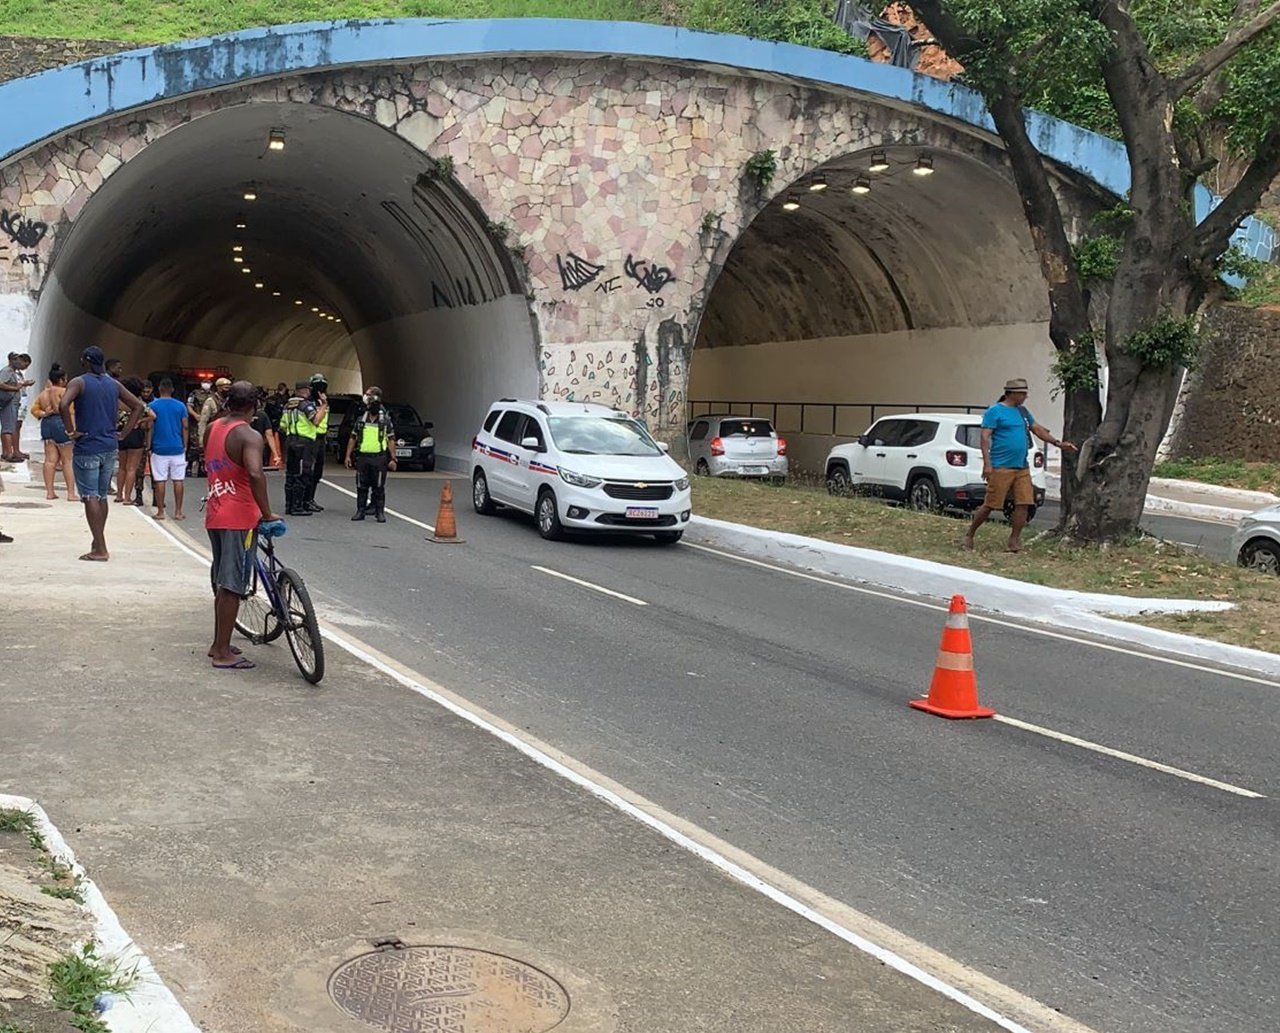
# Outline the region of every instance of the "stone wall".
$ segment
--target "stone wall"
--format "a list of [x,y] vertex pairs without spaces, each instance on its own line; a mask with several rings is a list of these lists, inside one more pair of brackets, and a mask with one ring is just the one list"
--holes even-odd
[[139,45],[116,41],[47,39],[0,35],[0,82],[25,76],[60,66],[133,48]]
[[1237,305],[1226,305],[1213,310],[1207,318],[1213,337],[1186,393],[1186,406],[1176,430],[1171,450],[1175,458],[1213,456],[1254,461],[1274,461],[1280,458],[1280,308],[1253,309]]

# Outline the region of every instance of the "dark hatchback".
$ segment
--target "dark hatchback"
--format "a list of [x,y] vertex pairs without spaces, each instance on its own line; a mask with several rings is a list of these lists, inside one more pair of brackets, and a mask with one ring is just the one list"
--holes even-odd
[[395,453],[398,469],[417,468],[427,471],[433,471],[436,465],[435,442],[433,434],[433,423],[422,420],[417,411],[411,404],[388,403],[387,408],[395,434]]

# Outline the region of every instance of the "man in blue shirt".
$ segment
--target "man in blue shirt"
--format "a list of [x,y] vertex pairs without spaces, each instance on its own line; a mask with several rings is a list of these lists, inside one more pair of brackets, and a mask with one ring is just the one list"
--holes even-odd
[[185,404],[172,397],[174,383],[166,377],[159,383],[159,397],[150,402],[149,407],[155,417],[151,432],[151,468],[157,520],[165,520],[166,483],[172,481],[174,485],[174,520],[184,520],[183,511],[189,415]]
[[1033,435],[1065,452],[1076,452],[1074,443],[1057,440],[1048,429],[1038,424],[1024,405],[1029,392],[1026,379],[1010,379],[1006,384],[1001,399],[985,411],[982,422],[981,447],[983,458],[983,478],[988,486],[983,504],[976,510],[963,542],[964,550],[974,549],[974,535],[994,510],[1002,510],[1011,490],[1014,504],[1008,552],[1020,552],[1020,535],[1027,522],[1029,508],[1035,501],[1028,460]]
[[[81,560],[104,562],[110,559],[104,538],[111,480],[116,467],[119,441],[134,430],[145,410],[143,403],[120,383],[105,373],[105,356],[98,346],[89,346],[83,350],[81,359],[85,372],[71,381],[59,404],[59,412],[74,444],[73,467],[77,487],[92,536],[91,550],[80,556]],[[125,427],[118,429],[117,414],[123,406],[130,410]]]

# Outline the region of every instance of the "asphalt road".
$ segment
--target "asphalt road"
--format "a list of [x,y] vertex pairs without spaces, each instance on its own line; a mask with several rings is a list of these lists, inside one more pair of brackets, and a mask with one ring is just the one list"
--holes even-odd
[[[297,522],[281,550],[305,575],[324,614],[380,649],[780,870],[1105,1033],[1271,1033],[1280,999],[1280,890],[1277,886],[1277,686],[1188,668],[1001,623],[976,621],[973,634],[983,702],[1009,716],[1265,794],[1252,800],[997,722],[945,722],[905,706],[928,686],[943,616],[933,608],[767,570],[685,544],[662,548],[645,539],[547,544],[520,515],[475,516],[459,481],[461,545],[432,545],[406,521],[350,523],[351,499],[323,487],[325,514]],[[435,519],[439,480],[394,478],[389,505],[428,523]],[[610,589],[610,596],[556,574]]]

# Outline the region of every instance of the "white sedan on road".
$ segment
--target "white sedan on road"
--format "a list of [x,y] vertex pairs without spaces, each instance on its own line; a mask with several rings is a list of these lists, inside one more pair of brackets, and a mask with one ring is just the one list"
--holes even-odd
[[1239,565],[1274,575],[1280,575],[1280,505],[1273,505],[1246,515],[1241,521],[1232,538],[1229,555],[1235,558]]

